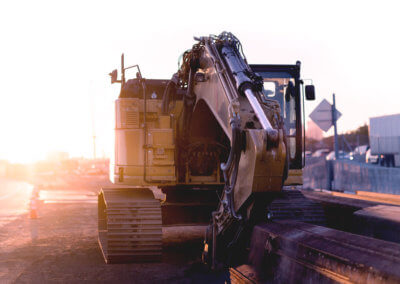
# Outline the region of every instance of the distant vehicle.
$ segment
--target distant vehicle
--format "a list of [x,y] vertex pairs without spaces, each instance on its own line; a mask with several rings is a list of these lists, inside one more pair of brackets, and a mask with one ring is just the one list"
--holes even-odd
[[327,155],[328,153],[329,155],[330,150],[328,149],[320,149],[316,151],[312,154],[312,157],[323,157]]
[[312,152],[310,151],[305,151],[305,157],[307,157],[307,158],[312,156]]
[[[339,159],[350,159],[350,154],[341,150],[339,152]],[[325,159],[328,160],[336,160],[335,155],[335,151],[331,151],[328,155],[326,155]]]
[[378,155],[372,155],[371,153],[371,149],[368,149],[366,153],[365,160],[366,163],[373,164],[379,164],[380,162],[380,156]]
[[362,145],[355,148],[354,151],[350,152],[350,160],[356,161],[359,162],[365,162],[366,160],[366,153],[369,148],[370,148],[369,145]]
[[380,155],[380,165],[388,167],[400,167],[400,113],[395,115],[389,115],[378,117],[370,118],[370,129],[369,133],[370,137],[371,155]]
[[354,151],[355,154],[361,155],[365,155],[368,149],[370,148],[369,145],[362,145],[357,147],[356,147]]

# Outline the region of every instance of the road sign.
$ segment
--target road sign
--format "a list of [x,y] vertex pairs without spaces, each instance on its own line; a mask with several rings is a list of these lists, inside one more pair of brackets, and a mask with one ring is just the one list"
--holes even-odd
[[[309,116],[311,120],[315,122],[319,128],[320,128],[325,132],[329,130],[333,124],[332,117],[332,105],[325,99],[321,101],[321,102],[314,110]],[[337,109],[336,111],[336,120],[338,120],[341,115],[341,114]]]

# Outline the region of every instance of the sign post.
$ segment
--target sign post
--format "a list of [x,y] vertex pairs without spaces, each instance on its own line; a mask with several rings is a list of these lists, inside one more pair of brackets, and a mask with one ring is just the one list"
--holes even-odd
[[335,95],[334,92],[332,96],[333,96],[332,113],[332,121],[334,128],[334,143],[335,157],[337,161],[339,158],[338,144],[337,127],[337,115],[335,99]]

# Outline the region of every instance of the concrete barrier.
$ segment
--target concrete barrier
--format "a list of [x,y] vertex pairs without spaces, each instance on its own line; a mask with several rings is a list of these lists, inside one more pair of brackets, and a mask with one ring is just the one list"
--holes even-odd
[[331,189],[332,171],[332,163],[330,163],[323,158],[317,159],[313,158],[312,160],[306,160],[306,166],[303,170],[303,188],[310,188],[314,189],[318,188],[327,189]]
[[343,160],[339,160],[337,161],[333,161],[333,178],[332,189],[336,190],[357,191],[355,190],[394,194],[400,194],[400,169],[396,168],[390,168]]
[[365,191],[394,194],[400,194],[400,168],[389,168],[346,160],[326,161],[323,158],[318,161],[312,161],[312,163],[307,164],[307,162],[303,172],[304,188],[310,188],[314,189],[318,188],[331,190],[348,191]]

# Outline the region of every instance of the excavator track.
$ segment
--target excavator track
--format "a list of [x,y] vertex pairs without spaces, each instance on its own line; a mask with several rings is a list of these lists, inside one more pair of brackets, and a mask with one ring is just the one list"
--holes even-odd
[[162,256],[162,221],[160,201],[155,199],[151,190],[144,188],[103,188],[99,194],[98,199],[98,240],[106,263],[147,262],[160,261]]

